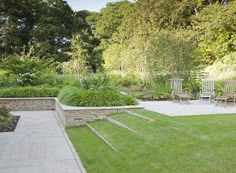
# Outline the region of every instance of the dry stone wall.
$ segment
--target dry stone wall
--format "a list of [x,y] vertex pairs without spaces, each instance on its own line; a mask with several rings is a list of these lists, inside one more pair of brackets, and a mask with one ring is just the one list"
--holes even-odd
[[57,99],[53,98],[0,98],[0,107],[3,106],[7,107],[9,110],[14,111],[38,111],[55,110],[59,119],[64,126],[76,126],[85,125],[87,122],[92,121],[99,119],[104,119],[110,114],[127,110],[134,109],[142,108],[143,107],[136,106],[132,106],[110,107],[74,107],[62,105]]
[[4,106],[8,108],[9,110],[14,111],[32,111],[55,110],[55,99],[53,98],[0,98],[0,107]]

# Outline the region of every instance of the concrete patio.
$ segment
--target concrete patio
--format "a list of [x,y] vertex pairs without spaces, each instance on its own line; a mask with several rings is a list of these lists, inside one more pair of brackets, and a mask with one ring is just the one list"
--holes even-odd
[[0,133],[0,173],[85,173],[83,166],[74,150],[74,149],[59,122],[57,119],[56,114],[52,111],[30,111],[26,112],[13,112],[13,114],[21,116],[15,132],[4,133]]
[[195,101],[190,101],[190,104],[186,104],[174,103],[171,101],[140,101],[140,106],[143,106],[145,109],[163,114],[170,116],[179,116],[194,115],[198,115],[217,114],[229,114],[236,113],[236,106],[230,105],[225,106],[227,107],[219,106],[215,107],[215,104],[211,103],[210,105],[208,102],[201,102],[198,100],[193,100]]

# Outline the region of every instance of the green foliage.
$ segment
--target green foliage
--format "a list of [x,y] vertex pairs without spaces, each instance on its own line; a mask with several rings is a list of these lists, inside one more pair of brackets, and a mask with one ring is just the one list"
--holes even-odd
[[88,90],[76,87],[68,86],[61,90],[58,96],[59,101],[64,104],[66,105],[75,106],[96,107],[101,106],[115,106],[134,105],[138,103],[130,96],[121,95],[117,90],[111,89],[107,89],[91,90],[93,89]]
[[31,40],[30,34],[33,29],[36,23],[37,18],[39,14],[39,0],[26,0],[21,2],[19,1],[5,0],[1,0],[0,5],[0,59],[1,57],[2,56],[6,56],[10,54],[18,53],[22,52],[25,48],[28,49],[28,46]]
[[49,66],[50,63],[43,60],[41,60],[35,57],[29,57],[22,55],[23,56],[16,55],[14,56],[10,56],[4,59],[0,67],[5,70],[6,70],[8,74],[7,75],[13,76],[16,80],[18,85],[22,86],[26,86],[33,85],[34,83],[40,75],[44,72],[48,71],[50,64]]
[[10,111],[4,106],[2,107],[0,107],[0,116],[6,117],[10,115]]
[[102,60],[101,54],[101,50],[99,46],[101,42],[101,41],[96,35],[94,31],[94,27],[93,16],[96,16],[97,13],[93,13],[85,10],[77,12],[76,11],[74,18],[74,30],[76,37],[78,36],[77,40],[79,41],[78,45],[73,45],[77,42],[74,43],[75,36],[73,36],[72,43],[72,47],[71,45],[72,50],[70,53],[74,60],[76,55],[78,59],[78,50],[82,50],[83,52],[82,57],[81,55],[80,59],[83,58],[83,59],[86,63],[87,70],[91,71],[94,73],[101,69],[103,61]]
[[220,60],[216,60],[212,65],[207,67],[206,70],[206,72],[208,72],[210,77],[211,77],[218,80],[232,79],[236,79],[236,52],[232,52],[225,56]]
[[6,56],[10,54],[19,53],[23,51],[27,52],[33,45],[35,55],[41,58],[53,59],[56,61],[64,61],[68,59],[68,56],[64,52],[68,51],[70,44],[69,39],[71,38],[72,28],[73,11],[67,3],[66,1],[58,0],[28,0],[22,1],[2,0],[0,4],[0,31],[1,29],[0,38],[0,55]]
[[139,85],[142,81],[140,77],[136,74],[136,75],[132,73],[128,73],[124,76],[122,76],[117,74],[113,74],[109,76],[109,77],[114,85],[116,86],[129,87]]
[[220,96],[223,95],[224,81],[215,81],[215,94],[216,96]]
[[2,107],[0,107],[0,131],[1,129],[5,129],[7,128],[12,124],[13,118],[11,115],[9,110],[4,106]]
[[123,19],[128,15],[132,7],[132,5],[130,2],[126,1],[119,1],[121,2],[117,2],[113,3],[113,2],[108,3],[106,7],[101,10],[100,15],[101,15],[99,19],[96,24],[96,33],[102,37],[105,38],[111,38],[113,34],[114,33],[116,32],[118,28],[121,24]]
[[49,58],[61,62],[65,61],[69,59],[68,55],[64,52],[70,51],[70,40],[72,36],[73,22],[73,12],[72,10],[66,1],[58,0],[46,0],[48,1],[39,0],[40,3],[37,10],[38,10],[40,14],[36,21],[37,27],[33,28],[31,37],[35,55],[41,58]]
[[5,88],[0,89],[0,97],[4,98],[13,97],[47,97],[54,97],[58,95],[59,91],[59,89],[55,87],[39,86],[37,87],[27,87]]
[[194,16],[192,22],[194,31],[198,34],[195,36],[199,42],[199,50],[203,57],[203,64],[204,62],[206,67],[206,65],[211,64],[216,60],[220,60],[226,55],[232,52],[236,51],[236,36],[235,32],[236,28],[236,20],[235,16],[236,10],[236,2],[233,1],[223,6],[217,3],[213,5],[209,6],[205,8],[196,16]]
[[187,80],[184,80],[183,87],[188,93],[193,94],[196,98],[197,94],[198,93],[199,93],[201,85],[200,80],[198,80],[191,77],[193,76],[189,76]]
[[41,60],[34,57],[32,58],[24,56],[16,55],[14,56],[10,56],[4,59],[3,62],[2,64],[1,62],[1,68],[14,75],[28,73],[39,73],[39,71],[44,69],[47,65],[47,64],[42,62]]
[[[0,59],[6,58],[0,66],[8,71],[0,76],[0,87],[6,87],[41,85],[55,86],[62,87],[66,85],[77,86],[88,89],[107,88],[113,88],[114,85],[125,88],[129,91],[134,90],[140,91],[143,97],[154,99],[169,98],[169,89],[167,84],[160,79],[155,79],[156,76],[169,74],[180,77],[185,79],[184,86],[191,93],[196,93],[199,89],[199,79],[188,73],[210,66],[205,70],[215,79],[236,78],[235,70],[236,34],[235,1],[205,0],[182,0],[178,1],[168,0],[139,0],[132,3],[128,1],[111,2],[99,12],[90,12],[85,10],[74,13],[66,1],[58,0],[25,0],[21,2],[10,0],[2,0],[0,4]],[[56,75],[48,60],[64,62],[58,66],[61,73],[74,75],[74,78]],[[83,77],[89,73],[96,73],[104,71],[111,72],[118,72],[120,76],[112,76],[94,75]],[[139,79],[136,74],[151,79],[147,81]],[[81,77],[81,81],[75,78]],[[18,56],[14,54],[23,54]]]
[[71,50],[72,48],[71,52],[67,52],[68,55],[72,57],[73,58],[69,61],[62,64],[63,72],[69,74],[83,75],[84,74],[87,72],[88,68],[86,64],[86,59],[88,55],[86,49],[84,49],[82,43],[83,45],[82,39],[78,36],[80,35],[75,35],[72,37]]
[[56,86],[60,88],[67,85],[74,86],[80,86],[80,81],[78,76],[70,75],[63,75],[52,73],[45,73],[47,74],[43,74],[38,78],[37,79],[34,84],[36,86],[42,85],[51,86]]
[[90,74],[92,75],[87,75],[80,78],[80,83],[82,88],[87,89],[92,89],[96,90],[101,89],[110,89],[114,87],[112,85],[110,79],[106,74]]
[[138,37],[133,37],[124,42],[121,40],[119,40],[123,42],[117,43],[117,42],[109,44],[106,48],[103,53],[104,63],[104,67],[107,71],[112,72],[119,72],[124,75],[124,74],[129,73],[141,73],[145,72],[145,62],[144,43],[145,45],[144,40]]
[[197,63],[195,54],[194,50],[196,49],[195,45],[188,41],[183,38],[179,38],[172,35],[162,33],[158,33],[156,36],[151,39],[150,43],[150,47],[148,47],[147,62],[148,69],[149,73],[159,73],[176,74],[180,72],[184,72],[191,69],[192,71]]
[[142,86],[143,91],[142,94],[137,95],[137,99],[138,98],[146,100],[169,100],[171,97],[170,80],[169,82],[170,76],[171,75],[154,75],[152,76],[151,76],[147,79],[145,81]]
[[4,75],[0,75],[0,88],[7,87],[13,87],[17,86],[17,84],[16,79],[12,76]]

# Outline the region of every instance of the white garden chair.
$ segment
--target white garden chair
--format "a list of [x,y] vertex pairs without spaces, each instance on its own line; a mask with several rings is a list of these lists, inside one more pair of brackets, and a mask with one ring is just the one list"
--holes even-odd
[[202,103],[203,99],[208,99],[210,104],[213,99],[214,101],[215,95],[215,91],[214,80],[210,79],[202,79],[202,84],[200,94],[200,100]]

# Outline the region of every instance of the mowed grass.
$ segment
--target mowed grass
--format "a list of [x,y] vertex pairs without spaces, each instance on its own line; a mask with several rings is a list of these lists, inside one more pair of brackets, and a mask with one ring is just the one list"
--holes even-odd
[[154,119],[155,121],[151,122],[123,113],[112,114],[112,118],[119,121],[138,132],[134,133],[126,129],[117,126],[105,121],[100,121],[88,123],[106,138],[109,142],[113,144],[117,151],[114,151],[98,137],[86,126],[75,128],[68,128],[67,132],[79,155],[88,173],[236,173],[236,114],[228,115],[218,115],[178,117],[169,117],[148,111],[144,110],[133,111]]

